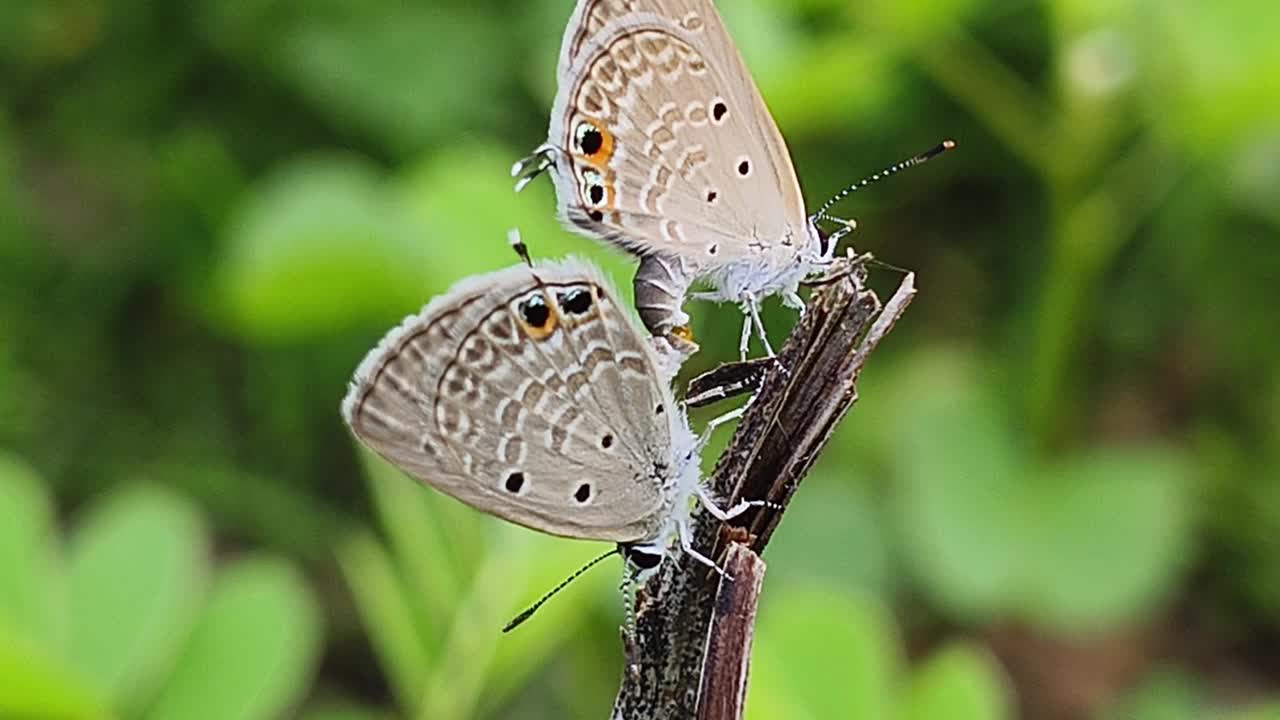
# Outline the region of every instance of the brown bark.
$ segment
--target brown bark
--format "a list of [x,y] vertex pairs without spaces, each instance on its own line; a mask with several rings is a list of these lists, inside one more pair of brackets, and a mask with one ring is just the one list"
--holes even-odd
[[780,367],[769,371],[709,482],[717,497],[730,499],[726,507],[741,499],[768,500],[772,505],[750,509],[726,527],[704,513],[696,520],[695,545],[726,568],[734,580],[725,579],[696,562],[667,562],[638,594],[635,634],[626,647],[627,664],[612,717],[633,720],[730,720],[742,717],[755,615],[765,564],[758,558],[780,522],[790,500],[845,413],[857,399],[855,383],[867,358],[904,312],[914,295],[914,275],[908,274],[885,306],[865,285],[866,269],[860,258],[839,261],[812,296],[806,316],[799,322],[778,356]]

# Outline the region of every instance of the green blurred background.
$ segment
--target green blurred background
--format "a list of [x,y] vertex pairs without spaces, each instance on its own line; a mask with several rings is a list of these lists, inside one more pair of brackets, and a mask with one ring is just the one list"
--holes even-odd
[[[353,367],[388,327],[463,276],[512,264],[504,232],[518,225],[537,256],[577,252],[600,260],[627,287],[632,263],[556,227],[550,182],[513,194],[509,165],[543,138],[568,0],[192,0],[6,0],[0,4],[0,718],[605,718],[621,669],[616,565],[592,572],[510,637],[497,632],[506,619],[600,548],[507,527],[425,490],[356,449],[336,411]],[[845,201],[838,210],[860,221],[853,245],[918,273],[919,298],[864,372],[860,401],[803,488],[771,546],[748,705],[750,718],[1237,720],[1280,717],[1280,141],[1280,6],[1271,1],[721,0],[724,13],[789,142],[812,209],[840,186],[951,136],[961,149]],[[686,376],[735,356],[739,314],[730,307],[690,306],[704,350],[685,367]],[[780,342],[795,316],[771,303],[766,320]]]

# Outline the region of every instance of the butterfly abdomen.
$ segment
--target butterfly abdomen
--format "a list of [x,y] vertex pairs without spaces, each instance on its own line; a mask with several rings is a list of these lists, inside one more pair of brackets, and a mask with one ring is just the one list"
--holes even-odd
[[689,316],[681,309],[690,281],[679,259],[651,253],[642,259],[634,279],[635,303],[639,315],[646,328],[655,335],[663,335],[689,322]]

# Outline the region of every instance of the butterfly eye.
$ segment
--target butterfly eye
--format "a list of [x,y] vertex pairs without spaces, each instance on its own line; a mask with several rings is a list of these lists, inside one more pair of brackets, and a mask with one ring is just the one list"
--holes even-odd
[[663,558],[662,552],[656,552],[650,547],[644,547],[630,546],[624,548],[624,552],[627,559],[630,563],[640,570],[651,570],[659,566]]
[[536,340],[540,340],[549,336],[556,328],[556,317],[540,293],[532,295],[518,304],[518,311],[520,324],[528,336]]

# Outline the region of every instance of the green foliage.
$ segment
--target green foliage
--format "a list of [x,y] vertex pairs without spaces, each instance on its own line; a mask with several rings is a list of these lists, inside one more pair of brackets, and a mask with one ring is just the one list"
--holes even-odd
[[939,651],[918,670],[907,691],[904,707],[897,716],[903,720],[927,720],[931,718],[947,717],[997,720],[1013,716],[1006,678],[1002,674],[997,662],[983,650],[969,645],[955,645]]
[[[617,681],[619,605],[610,569],[595,570],[508,637],[496,629],[596,549],[509,529],[427,491],[354,451],[336,411],[351,371],[385,329],[463,277],[515,263],[504,237],[518,227],[538,258],[577,253],[600,261],[628,295],[633,261],[559,228],[549,182],[511,193],[510,165],[545,137],[558,48],[571,1],[201,0],[183,6],[127,0],[63,3],[11,0],[0,5],[0,442],[31,465],[0,458],[0,716],[207,716],[336,718],[603,717]],[[860,400],[800,492],[773,542],[751,693],[755,716],[935,717],[952,705],[980,717],[1009,717],[1017,699],[1053,696],[1012,665],[1071,662],[1051,648],[1097,642],[1142,665],[1098,702],[1100,718],[1268,718],[1280,625],[1280,334],[1273,329],[1280,298],[1280,93],[1276,3],[939,0],[719,0],[720,7],[786,137],[811,207],[842,186],[950,135],[959,151],[855,195],[836,209],[860,222],[852,246],[918,272],[919,297],[860,378]],[[736,310],[690,304],[701,352],[685,376],[736,356]],[[992,658],[987,640],[1012,627],[1043,641]],[[780,343],[795,317],[770,302],[765,320]],[[330,657],[314,693],[302,700],[315,655]]]
[[7,717],[92,718],[106,717],[271,719],[298,702],[309,683],[319,648],[320,619],[310,589],[289,563],[266,555],[248,556],[216,571],[211,565],[208,534],[195,508],[165,489],[141,486],[116,491],[83,513],[64,549],[57,535],[50,502],[36,474],[9,456],[0,455],[0,517],[15,519],[0,531],[0,558],[5,572],[0,577],[0,715]]
[[1190,542],[1189,473],[1179,453],[1159,448],[1102,449],[1052,462],[1036,461],[1021,448],[980,380],[946,351],[939,351],[926,363],[906,371],[901,379],[899,453],[903,473],[896,500],[905,551],[924,588],[966,620],[986,620],[1010,613],[1066,630],[1093,630],[1128,620],[1165,594],[1187,563],[1186,552]]
[[[791,590],[787,594],[772,600],[763,608],[753,654],[752,682],[747,705],[752,718],[790,717],[817,718],[840,716],[890,718],[894,680],[899,663],[895,633],[883,610],[874,604],[843,594],[820,590]],[[822,653],[813,652],[818,648],[827,648]]]
[[221,263],[219,289],[232,324],[247,336],[270,340],[288,340],[383,315],[414,303],[425,283],[429,256],[395,206],[385,200],[375,168],[355,158],[314,158],[300,160],[267,179],[231,223],[230,237]]
[[971,644],[957,644],[938,650],[910,674],[904,670],[892,621],[878,604],[854,594],[814,588],[791,588],[765,602],[753,651],[752,681],[747,704],[749,718],[813,718],[846,717],[921,720],[944,717],[960,720],[1002,720],[1011,717],[1009,686],[994,658]]
[[184,637],[198,613],[210,572],[208,539],[194,509],[176,497],[147,487],[117,492],[82,519],[68,545],[69,662],[94,686],[95,692],[132,715],[151,697],[174,663]]
[[[557,652],[574,652],[563,645],[584,625],[601,632],[617,621],[618,598],[608,569],[589,574],[538,612],[535,618],[507,636],[498,630],[527,603],[595,554],[567,541],[541,536],[488,519],[451,500],[426,492],[382,461],[365,454],[373,494],[381,516],[386,542],[364,532],[356,533],[339,547],[339,561],[355,596],[357,609],[403,713],[409,718],[465,718],[502,709]],[[574,683],[573,689],[598,702],[607,700],[614,672],[596,664],[601,684]],[[584,612],[582,598],[598,598],[607,609],[608,622]],[[581,697],[562,697],[558,701],[567,705],[582,701]],[[584,671],[593,664],[583,658]]]

